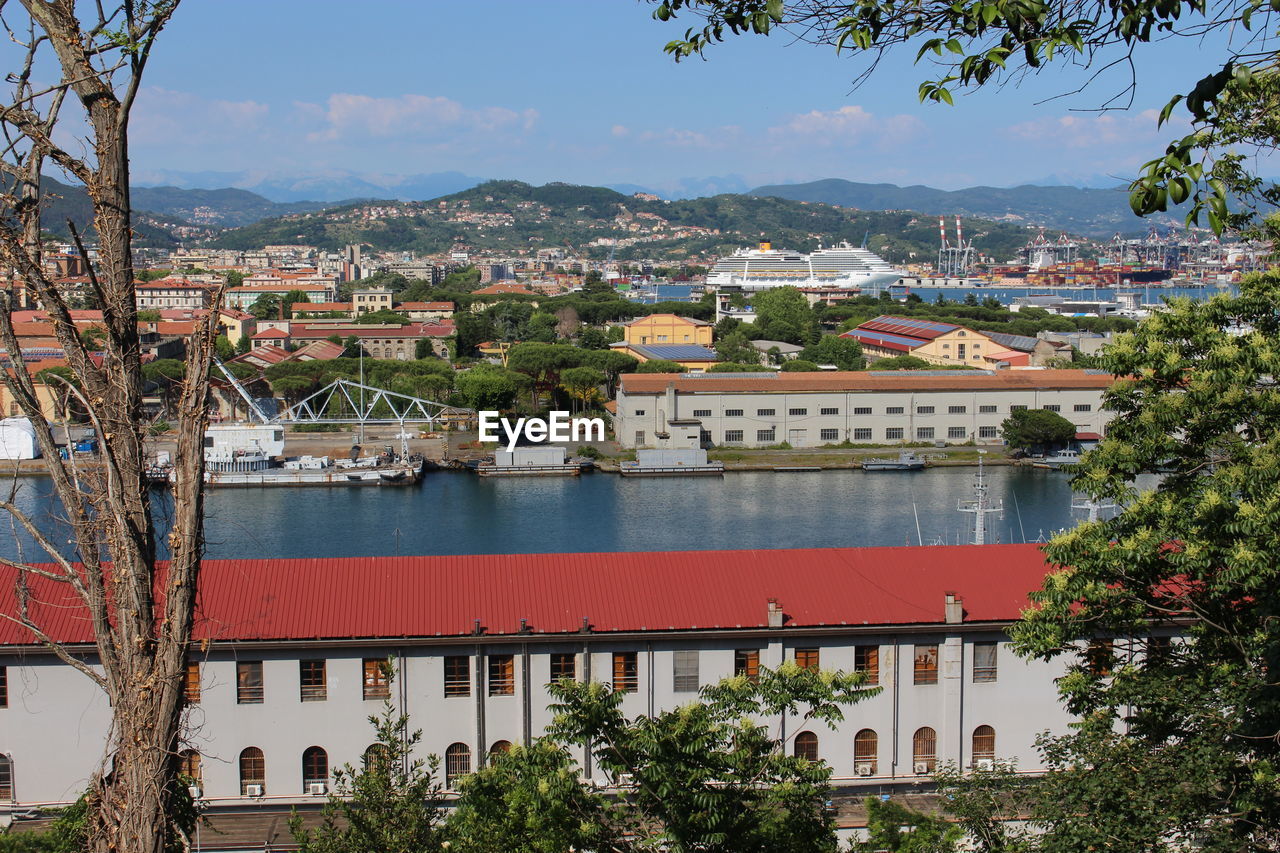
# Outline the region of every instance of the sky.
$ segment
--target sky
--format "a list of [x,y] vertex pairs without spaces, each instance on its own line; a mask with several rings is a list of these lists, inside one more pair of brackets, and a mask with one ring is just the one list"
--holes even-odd
[[[387,185],[406,175],[454,171],[478,177],[595,184],[633,184],[671,193],[695,180],[717,177],[748,186],[829,178],[955,188],[977,185],[1007,186],[1056,176],[1093,185],[1129,178],[1140,163],[1159,155],[1173,133],[1155,126],[1155,113],[1173,92],[1184,91],[1209,69],[1202,63],[1215,52],[1186,42],[1155,46],[1142,57],[1135,108],[1122,112],[1088,112],[1122,86],[1121,77],[1101,80],[1080,96],[1052,99],[1080,85],[1082,73],[1064,67],[1017,85],[960,97],[954,107],[918,103],[915,89],[931,72],[904,54],[891,57],[858,89],[851,85],[861,66],[830,48],[798,44],[786,34],[740,37],[709,51],[707,59],[675,63],[661,48],[695,22],[686,16],[665,24],[651,19],[652,6],[638,0],[272,0],[185,0],[157,43],[131,125],[132,169],[139,184],[191,173],[239,173],[239,180],[353,173]],[[230,175],[202,175],[206,187],[228,183]]]

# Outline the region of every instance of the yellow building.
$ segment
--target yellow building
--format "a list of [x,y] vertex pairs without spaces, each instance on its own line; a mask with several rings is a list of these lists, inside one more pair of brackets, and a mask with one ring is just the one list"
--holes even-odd
[[713,339],[713,326],[710,322],[680,316],[673,314],[656,314],[637,318],[623,325],[625,343],[630,346],[643,345],[695,345],[711,347]]
[[[62,403],[66,396],[66,391],[60,385],[46,385],[37,374],[46,367],[62,366],[66,363],[59,360],[52,360],[47,362],[28,363],[27,368],[33,377],[36,396],[45,417],[51,421],[58,421],[63,418]],[[0,380],[0,418],[23,416],[21,408],[5,383]]]
[[933,364],[987,367],[986,355],[1005,351],[1006,347],[1000,345],[981,332],[948,323],[885,315],[868,321],[845,333],[844,337],[852,338],[859,341],[865,354],[873,359],[906,355],[915,356]]

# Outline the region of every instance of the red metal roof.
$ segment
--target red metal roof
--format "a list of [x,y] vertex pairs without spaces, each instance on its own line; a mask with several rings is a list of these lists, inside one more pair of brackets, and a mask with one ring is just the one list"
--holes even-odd
[[[196,637],[222,641],[460,636],[471,634],[477,619],[487,636],[518,634],[522,618],[536,634],[579,632],[585,618],[595,632],[752,628],[765,627],[768,600],[776,597],[787,617],[786,627],[937,624],[944,622],[944,595],[952,591],[962,599],[967,621],[1014,621],[1028,604],[1027,592],[1040,587],[1047,567],[1037,545],[991,545],[826,549],[290,559],[210,560],[204,563]],[[32,617],[60,642],[89,642],[92,636],[83,609],[71,604],[66,588],[32,576]],[[0,565],[0,613],[14,614],[14,568]],[[30,644],[34,638],[9,620],[0,619],[0,644]]]

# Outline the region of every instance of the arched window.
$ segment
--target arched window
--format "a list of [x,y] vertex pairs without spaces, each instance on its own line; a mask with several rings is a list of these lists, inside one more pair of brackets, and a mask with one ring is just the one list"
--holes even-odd
[[385,744],[376,743],[369,746],[363,753],[363,764],[366,772],[378,772],[388,768],[389,762],[389,751]]
[[913,771],[918,774],[931,773],[936,769],[936,733],[932,728],[922,727],[916,731],[913,737]]
[[815,733],[806,731],[798,734],[795,739],[793,748],[795,757],[804,758],[815,763],[818,759],[818,738]]
[[179,753],[179,766],[178,771],[180,775],[193,781],[196,786],[202,785],[201,759],[200,752],[193,750],[185,750]]
[[303,754],[302,766],[303,770],[303,791],[309,793],[312,784],[321,784],[327,787],[328,777],[328,760],[326,750],[317,746],[313,746],[306,749]]
[[855,771],[856,775],[873,775],[877,774],[878,740],[877,732],[870,729],[863,729],[856,734],[854,740],[854,751]]
[[241,795],[249,795],[249,785],[260,787],[260,793],[265,794],[265,760],[262,750],[256,747],[247,747],[240,753],[239,760],[240,781]]
[[13,765],[12,760],[9,756],[0,754],[0,800],[13,800]]
[[504,740],[500,740],[493,743],[490,748],[488,754],[490,763],[499,756],[510,751],[512,747],[511,742]]
[[981,725],[974,729],[972,737],[972,757],[976,767],[979,761],[993,762],[995,758],[995,733],[993,727],[986,725]]
[[445,756],[446,782],[446,788],[453,789],[457,780],[471,772],[471,750],[467,745],[460,743],[454,743],[447,748]]

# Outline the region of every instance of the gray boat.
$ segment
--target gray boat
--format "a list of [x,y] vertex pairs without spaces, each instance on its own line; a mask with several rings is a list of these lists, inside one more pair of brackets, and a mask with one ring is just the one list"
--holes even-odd
[[926,467],[926,460],[912,451],[904,451],[899,453],[897,457],[883,457],[869,458],[862,461],[862,468],[866,471],[909,471],[920,470]]

